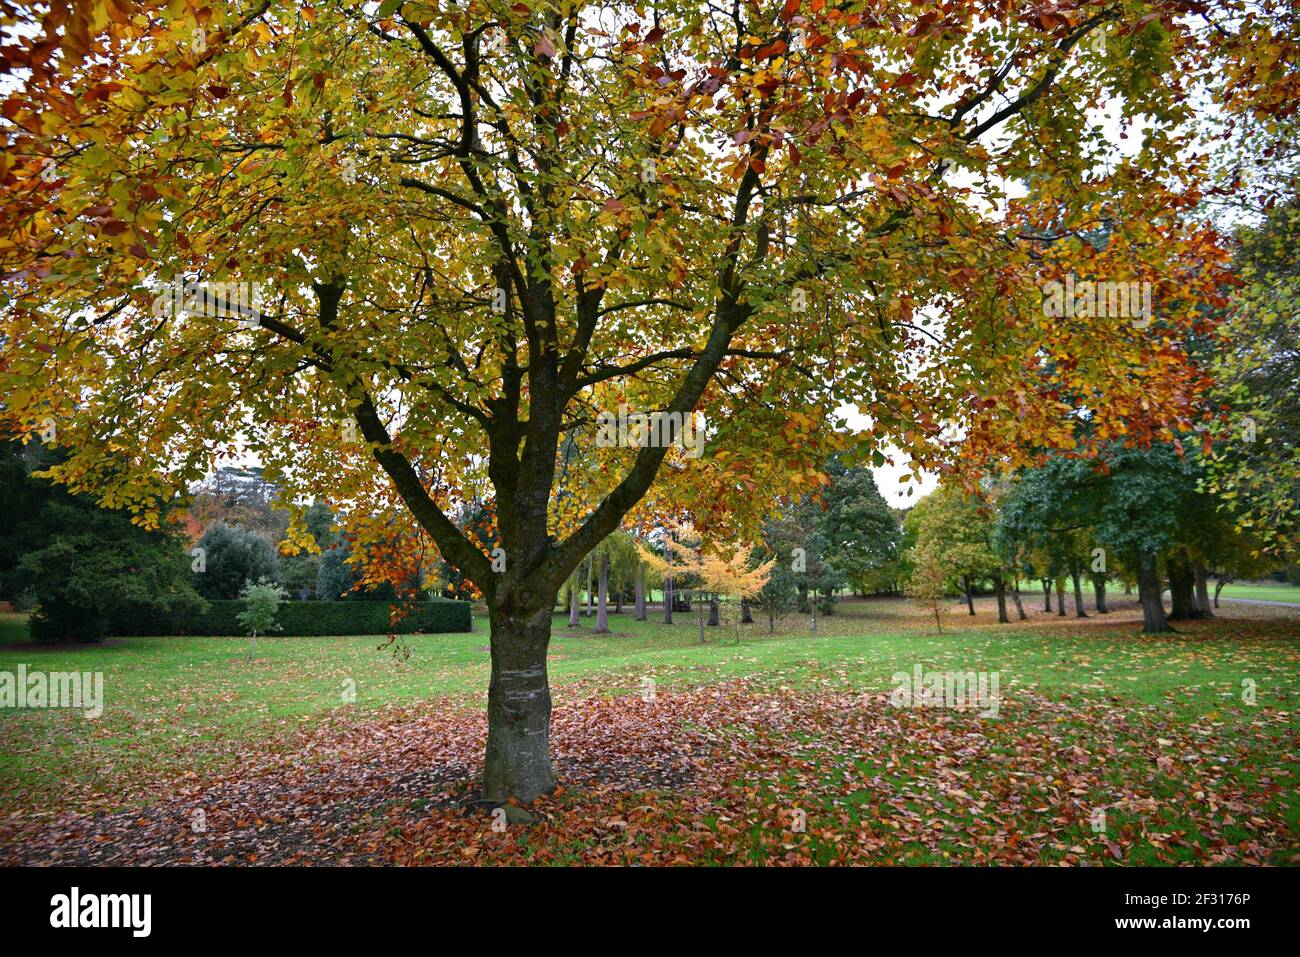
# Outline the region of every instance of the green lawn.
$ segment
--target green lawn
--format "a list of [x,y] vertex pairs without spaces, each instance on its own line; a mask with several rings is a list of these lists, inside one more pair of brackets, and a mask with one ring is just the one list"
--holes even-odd
[[[1300,616],[1248,619],[1246,605],[1214,621],[1190,623],[1172,637],[1137,637],[1130,622],[1113,624],[1095,615],[1086,624],[1033,612],[1033,621],[998,627],[983,602],[974,621],[953,610],[942,634],[930,634],[914,610],[900,601],[841,606],[840,613],[819,623],[819,637],[812,638],[803,619],[792,619],[773,637],[764,624],[747,627],[738,645],[733,626],[708,629],[709,644],[700,645],[695,617],[681,614],[673,626],[613,616],[611,637],[571,632],[557,615],[549,665],[557,698],[633,694],[649,676],[662,688],[682,688],[740,678],[777,692],[856,693],[889,690],[893,673],[921,664],[928,670],[998,671],[1004,699],[1052,702],[1035,718],[1054,739],[1087,743],[1100,720],[1141,714],[1125,732],[1141,741],[1167,734],[1217,747],[1236,746],[1231,769],[1241,787],[1252,787],[1257,767],[1266,769],[1260,788],[1274,795],[1272,811],[1294,837],[1297,827],[1295,744],[1300,725]],[[295,733],[327,717],[354,722],[399,705],[437,698],[456,705],[481,706],[488,677],[487,633],[481,618],[471,634],[406,637],[396,650],[379,638],[260,637],[254,662],[246,661],[247,641],[221,638],[127,638],[100,645],[40,649],[28,644],[20,615],[0,616],[0,672],[18,668],[104,672],[106,713],[97,721],[56,710],[0,710],[0,811],[77,802],[77,795],[168,773],[219,774],[252,750],[292,749]],[[819,771],[829,787],[843,775],[886,774],[867,755],[845,767],[842,754]],[[1116,757],[1106,774],[1144,774],[1150,760],[1136,750]],[[886,772],[905,790],[910,766],[929,759],[918,752]],[[1246,680],[1258,689],[1256,705],[1241,700]],[[1168,797],[1176,809],[1182,791],[1170,784]],[[1261,716],[1268,716],[1268,735],[1256,734]],[[355,683],[355,703],[345,702],[343,692]],[[1277,781],[1279,761],[1290,780]],[[1014,753],[1016,740],[999,744]]]
[[1287,602],[1300,604],[1300,586],[1295,586],[1280,584],[1241,584],[1231,583],[1223,587],[1221,597],[1265,600]]

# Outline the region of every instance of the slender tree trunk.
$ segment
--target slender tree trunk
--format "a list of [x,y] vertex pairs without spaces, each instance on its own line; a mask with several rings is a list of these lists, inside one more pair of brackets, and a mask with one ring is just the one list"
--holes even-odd
[[1017,580],[1014,584],[1012,591],[1012,596],[1017,612],[1019,620],[1027,620],[1028,618],[1023,606]]
[[1103,574],[1095,574],[1091,576],[1094,589],[1095,606],[1098,613],[1105,614],[1109,612],[1106,602],[1106,576]]
[[1199,617],[1204,618],[1214,617],[1208,593],[1208,572],[1203,562],[1197,561],[1194,565],[1196,605]]
[[999,574],[994,577],[994,582],[998,611],[999,623],[1009,623],[1010,620],[1007,613],[1006,592],[1005,583],[1003,577]]
[[973,604],[971,585],[969,577],[964,575],[962,578],[963,588],[967,602],[969,615],[974,616],[976,613]]
[[719,598],[714,594],[710,599],[709,604],[709,617],[708,624],[713,627],[717,627],[720,623],[719,614]]
[[1076,615],[1079,619],[1088,617],[1085,612],[1081,585],[1081,573],[1076,570],[1071,572],[1073,588],[1073,598]]
[[1057,616],[1062,617],[1066,616],[1065,607],[1065,580],[1063,576],[1055,581],[1056,588],[1057,608]]
[[594,571],[594,555],[589,555],[587,559],[587,577],[586,598],[585,617],[591,617],[593,613]]
[[1234,580],[1230,577],[1221,577],[1216,580],[1216,584],[1214,594],[1214,608],[1220,608],[1220,594],[1225,585]]
[[1140,552],[1137,561],[1139,599],[1143,610],[1143,631],[1147,633],[1155,633],[1172,631],[1163,608],[1161,582],[1157,572],[1156,557],[1153,552]]
[[598,597],[596,622],[592,634],[609,634],[608,619],[608,554],[602,554],[600,558],[598,581],[599,592]]
[[645,576],[644,567],[638,568],[635,581],[635,592],[634,619],[638,621],[643,621],[647,620],[646,601]]
[[1051,614],[1052,608],[1052,603],[1051,599],[1052,589],[1052,583],[1050,579],[1041,579],[1044,595],[1044,611]]
[[484,799],[501,803],[512,797],[524,803],[555,790],[556,782],[549,752],[551,703],[546,660],[551,628],[550,608],[554,605],[554,598],[539,611],[505,611],[496,607],[489,610],[491,633],[491,676],[488,699],[488,732],[484,777]]
[[663,611],[664,623],[671,625],[673,622],[672,618],[673,606],[673,584],[671,576],[666,576],[664,581],[663,602]]
[[705,626],[704,605],[704,601],[698,601],[699,644],[706,644],[705,633]]
[[748,599],[742,598],[741,603],[741,624],[753,624],[752,612],[750,604]]
[[580,600],[578,587],[575,583],[569,587],[569,626],[573,628],[579,627],[580,623]]

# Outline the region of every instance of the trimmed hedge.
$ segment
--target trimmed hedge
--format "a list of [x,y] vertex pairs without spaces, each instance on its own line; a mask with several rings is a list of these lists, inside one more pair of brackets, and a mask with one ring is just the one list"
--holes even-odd
[[[328,636],[385,635],[390,633],[390,603],[386,601],[349,600],[345,601],[285,601],[279,607],[276,619],[282,629],[272,636]],[[468,602],[435,599],[420,602],[399,622],[396,630],[398,634],[468,632],[472,630],[471,606]],[[132,634],[182,634],[206,636],[240,636],[248,634],[237,618],[243,607],[243,600],[208,600],[208,611],[189,623],[159,624]]]

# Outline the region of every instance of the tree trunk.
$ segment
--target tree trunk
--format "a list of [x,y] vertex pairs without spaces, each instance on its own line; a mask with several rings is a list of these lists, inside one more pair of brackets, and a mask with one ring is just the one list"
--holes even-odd
[[1234,580],[1230,577],[1221,577],[1216,580],[1213,605],[1215,609],[1220,607],[1220,594],[1224,586]]
[[1045,604],[1044,611],[1050,614],[1052,610],[1051,594],[1052,592],[1052,584],[1051,579],[1041,579],[1042,588],[1043,586]]
[[1011,594],[1012,593],[1013,600],[1016,607],[1019,620],[1027,620],[1028,617],[1024,609],[1021,598],[1018,585],[1018,581],[1015,581]]
[[594,556],[589,555],[587,559],[587,575],[586,598],[585,617],[589,617],[593,614],[594,568]]
[[516,611],[512,613],[490,608],[491,646],[491,675],[488,699],[488,735],[485,760],[483,799],[501,804],[511,797],[524,804],[555,790],[556,782],[549,752],[549,733],[551,702],[546,661],[552,620],[546,611]]
[[607,554],[602,554],[600,558],[598,582],[599,593],[598,597],[596,622],[592,634],[609,634],[608,619],[608,571],[609,563]]
[[1156,566],[1156,555],[1152,552],[1140,552],[1137,561],[1139,599],[1143,610],[1143,631],[1147,633],[1156,633],[1172,631],[1165,614],[1162,599],[1162,589]]
[[1081,587],[1081,576],[1079,571],[1076,570],[1071,572],[1074,605],[1077,618],[1084,618],[1088,617],[1085,612],[1082,592]]
[[719,598],[715,595],[711,597],[709,604],[709,617],[708,624],[713,627],[717,627],[720,623],[719,614]]
[[704,602],[700,601],[698,604],[699,644],[706,644],[705,633]]
[[1056,587],[1057,609],[1057,616],[1062,617],[1066,616],[1065,607],[1065,578],[1058,578],[1055,583]]
[[1203,562],[1197,561],[1194,565],[1196,605],[1199,617],[1204,618],[1214,617],[1208,593],[1208,570]]
[[1171,609],[1167,619],[1173,621],[1194,619],[1200,617],[1197,613],[1194,596],[1194,577],[1190,564],[1184,555],[1175,554],[1170,556],[1167,563],[1171,598]]
[[569,589],[569,626],[575,628],[579,627],[580,623],[580,601],[579,590],[575,582]]
[[1095,574],[1091,576],[1094,589],[1095,604],[1097,613],[1105,614],[1109,612],[1106,602],[1106,578],[1104,574]]
[[994,577],[994,583],[997,602],[999,621],[1001,623],[1009,623],[1010,620],[1007,613],[1006,592],[1005,583],[1003,577],[999,574]]
[[973,600],[970,581],[968,576],[962,576],[962,582],[968,608],[969,615],[974,616],[976,613],[973,604]]
[[741,624],[753,624],[752,612],[750,604],[748,599],[742,599],[741,604]]
[[666,576],[664,581],[663,600],[663,615],[665,624],[672,625],[673,599],[673,584],[671,576]]
[[647,619],[644,568],[638,568],[635,583],[635,594],[634,619],[638,621],[644,621]]

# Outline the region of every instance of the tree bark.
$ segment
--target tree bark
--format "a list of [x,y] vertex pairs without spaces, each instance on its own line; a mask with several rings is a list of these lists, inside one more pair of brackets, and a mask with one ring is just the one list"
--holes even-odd
[[578,588],[576,584],[569,586],[569,626],[575,628],[579,627],[580,623],[580,600]]
[[1214,616],[1209,597],[1208,588],[1208,570],[1203,562],[1197,560],[1194,564],[1196,606],[1200,618],[1210,618]]
[[646,602],[645,575],[643,566],[637,570],[635,585],[635,594],[634,619],[638,621],[643,621],[647,620]]
[[1056,588],[1057,608],[1057,616],[1062,617],[1066,616],[1065,607],[1065,580],[1063,577],[1057,579],[1055,583]]
[[741,599],[741,624],[753,624],[752,610],[748,599]]
[[673,584],[671,576],[666,576],[664,581],[663,600],[663,611],[664,623],[671,625],[673,622],[672,618],[673,606]]
[[967,602],[969,615],[974,616],[976,613],[974,607],[970,581],[968,576],[962,575],[963,588]]
[[1071,572],[1073,588],[1073,598],[1076,615],[1079,619],[1088,617],[1085,612],[1081,585],[1081,573],[1076,570]]
[[1098,613],[1105,614],[1110,612],[1106,603],[1106,578],[1104,574],[1095,574],[1091,576],[1094,589],[1095,606]]
[[1023,606],[1018,585],[1018,581],[1015,581],[1011,594],[1012,593],[1013,600],[1016,607],[1019,620],[1027,620],[1028,618]]
[[1190,564],[1184,555],[1174,554],[1168,558],[1168,572],[1171,597],[1171,609],[1167,619],[1173,621],[1199,618],[1195,604],[1194,591],[1194,577]]
[[609,566],[608,555],[602,553],[600,559],[598,581],[598,597],[596,623],[592,634],[609,634],[608,619],[608,570]]
[[594,569],[594,556],[589,555],[587,559],[587,579],[585,617],[591,617],[593,613]]
[[1137,569],[1139,599],[1143,610],[1143,632],[1148,633],[1158,633],[1172,631],[1163,607],[1161,582],[1157,572],[1156,555],[1152,552],[1145,551],[1138,554]]
[[994,583],[997,602],[999,621],[1001,623],[1009,623],[1010,620],[1007,613],[1006,592],[1005,583],[1003,577],[999,574],[994,577]]
[[1051,613],[1052,609],[1052,603],[1051,599],[1052,589],[1052,580],[1044,578],[1041,581],[1044,593],[1044,612]]
[[501,803],[512,797],[523,803],[555,790],[556,782],[549,751],[549,730],[552,705],[547,672],[547,650],[550,638],[553,598],[543,611],[507,611],[490,608],[491,646],[491,675],[488,698],[488,733],[484,777],[484,800]]
[[720,625],[719,612],[719,600],[715,594],[710,598],[709,607],[709,618],[708,622],[709,626],[716,627]]

